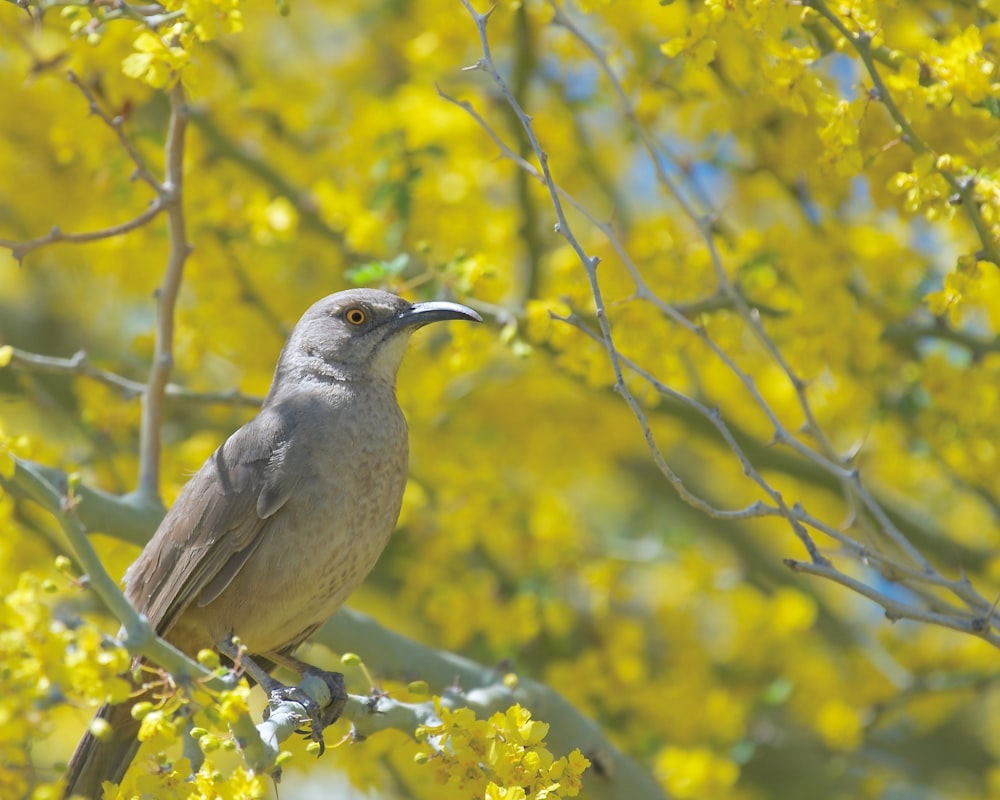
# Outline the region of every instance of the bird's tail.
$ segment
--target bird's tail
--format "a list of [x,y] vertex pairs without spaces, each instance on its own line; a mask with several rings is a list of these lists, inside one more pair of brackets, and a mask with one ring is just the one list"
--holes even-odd
[[[70,760],[67,771],[67,783],[62,798],[81,797],[90,800],[99,800],[103,797],[102,784],[106,781],[119,784],[139,748],[138,734],[140,722],[132,718],[131,711],[136,700],[130,700],[120,704],[106,704],[100,707],[90,727],[77,746]],[[108,722],[107,735],[99,738],[91,732],[97,719]]]

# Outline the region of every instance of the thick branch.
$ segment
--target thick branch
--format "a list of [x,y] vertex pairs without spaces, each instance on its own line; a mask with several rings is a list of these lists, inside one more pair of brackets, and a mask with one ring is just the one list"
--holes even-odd
[[[434,649],[379,626],[372,618],[344,607],[310,639],[337,651],[343,650],[346,643],[362,656],[367,666],[384,677],[412,680],[414,675],[423,679],[453,707],[471,707],[481,718],[518,702],[551,725],[546,745],[557,755],[564,755],[577,748],[600,768],[585,776],[586,796],[596,798],[640,798],[651,800],[664,797],[662,789],[645,770],[630,759],[609,741],[596,723],[579,712],[555,689],[520,675],[516,687],[512,689],[501,683],[499,672],[452,653]],[[351,710],[345,712],[363,734],[384,726],[377,718],[357,718]],[[394,713],[405,719],[404,731],[417,719],[418,707],[396,708],[387,704],[385,711]],[[384,710],[378,705],[379,716]]]
[[[50,482],[44,473],[29,462],[15,458],[16,469],[12,481],[13,486],[18,492],[36,502],[52,514],[60,526],[79,566],[87,573],[89,585],[114,618],[122,623],[125,633],[123,643],[131,653],[145,657],[177,676],[196,677],[212,689],[221,690],[228,688],[232,684],[213,675],[172,646],[158,638],[146,619],[133,608],[103,566],[76,512],[80,498],[69,494]],[[150,519],[157,513],[150,509]]]
[[[363,654],[365,662],[385,677],[423,678],[455,707],[468,706],[483,717],[517,702],[551,725],[548,744],[559,755],[577,748],[602,767],[603,779],[588,782],[588,792],[595,798],[638,797],[654,799],[663,797],[662,791],[649,775],[608,741],[598,725],[581,714],[554,689],[522,677],[513,691],[502,683],[498,672],[457,655],[430,648],[378,625],[371,617],[344,608],[316,633],[311,641],[339,652],[349,647]],[[63,491],[56,488],[61,473],[15,458],[16,472],[4,486],[32,499],[57,516],[61,524],[74,526],[66,535],[97,592],[116,619],[129,621],[137,636],[130,635],[126,643],[173,674],[202,674],[205,670],[156,637],[127,601],[104,569],[87,538],[81,519],[87,519],[87,527],[138,543],[149,539],[163,515],[162,507],[144,507],[136,496],[118,498],[79,486],[74,491],[76,503],[72,514],[61,512]],[[409,734],[434,711],[432,704],[403,704],[390,699],[381,700],[374,715],[369,699],[351,695],[343,713],[363,736],[391,727]],[[269,721],[255,727],[242,721],[233,732],[249,751],[248,763],[270,769],[277,755],[275,743],[285,740],[307,715],[297,703],[285,703],[274,710]],[[305,680],[300,686],[322,705],[329,700],[324,687]]]

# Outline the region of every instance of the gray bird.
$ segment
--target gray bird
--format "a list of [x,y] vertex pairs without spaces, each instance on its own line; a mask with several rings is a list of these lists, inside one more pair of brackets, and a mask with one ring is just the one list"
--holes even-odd
[[[280,355],[271,386],[258,415],[230,436],[191,478],[145,548],[125,574],[126,596],[161,636],[189,655],[211,647],[234,659],[238,654],[234,636],[245,649],[239,664],[273,696],[304,700],[266,674],[276,664],[307,672],[311,669],[291,655],[344,601],[373,568],[396,525],[406,479],[408,456],[407,427],[395,396],[395,378],[411,333],[429,323],[447,320],[483,321],[474,311],[456,303],[432,302],[413,304],[391,293],[357,288],[337,293],[316,302],[297,323]],[[71,758],[64,797],[100,798],[102,781],[120,782],[137,751],[139,723],[129,713],[137,698],[119,705],[103,705],[96,715],[111,724],[106,741],[85,733]],[[314,738],[330,720],[317,718],[313,709]]]

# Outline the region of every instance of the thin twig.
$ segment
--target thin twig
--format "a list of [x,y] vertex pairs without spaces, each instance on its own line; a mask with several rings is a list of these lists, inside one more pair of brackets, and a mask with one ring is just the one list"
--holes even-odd
[[0,238],[0,247],[9,249],[16,260],[20,263],[31,251],[56,243],[82,244],[112,238],[132,231],[148,223],[165,208],[158,198],[152,201],[146,210],[131,220],[101,229],[77,233],[66,233],[57,227],[51,228],[48,234],[31,240],[17,241]]
[[32,251],[54,243],[66,243],[81,244],[115,237],[132,231],[147,224],[169,205],[169,197],[162,184],[153,176],[136,148],[123,129],[123,119],[119,116],[111,117],[100,105],[91,91],[73,71],[69,69],[67,76],[69,82],[78,88],[88,102],[90,113],[102,120],[115,134],[120,144],[134,164],[133,179],[140,179],[149,185],[156,195],[145,211],[128,221],[89,232],[67,233],[55,226],[46,235],[25,241],[16,241],[8,239],[0,239],[0,246],[10,250],[17,261],[21,262]]
[[[574,316],[560,319],[581,328],[602,344],[608,354],[615,377],[615,390],[623,397],[639,423],[655,464],[686,502],[716,518],[747,518],[757,516],[779,516],[788,522],[810,552],[816,574],[843,576],[840,582],[852,589],[854,584],[818,553],[805,526],[830,536],[858,560],[875,562],[890,579],[909,581],[947,591],[964,602],[976,615],[970,624],[959,612],[953,618],[928,610],[921,620],[965,631],[971,623],[982,628],[976,634],[992,642],[992,628],[1000,629],[989,604],[964,577],[956,581],[944,578],[906,538],[863,483],[857,470],[834,453],[812,412],[806,392],[807,383],[796,375],[760,322],[759,314],[747,304],[728,278],[715,244],[711,220],[697,215],[692,206],[687,206],[707,245],[721,293],[747,323],[791,383],[806,420],[807,429],[819,446],[819,453],[790,433],[761,394],[751,376],[676,306],[662,300],[649,287],[609,223],[601,223],[553,181],[547,158],[532,130],[530,117],[522,110],[494,66],[485,30],[490,14],[478,14],[466,0],[462,1],[477,26],[484,57],[471,68],[488,72],[521,122],[539,162],[539,169],[512,151],[467,101],[457,101],[439,90],[442,97],[464,109],[489,134],[505,156],[545,185],[558,219],[556,230],[564,236],[583,264],[591,285],[600,333],[591,331]],[[848,534],[809,515],[799,504],[791,506],[764,480],[743,453],[717,411],[665,386],[618,352],[613,340],[597,275],[597,259],[589,257],[571,231],[561,203],[567,202],[606,235],[636,284],[635,297],[652,302],[668,318],[703,341],[740,382],[773,427],[775,444],[783,444],[841,482],[847,502],[858,501],[886,536],[917,566],[902,565],[887,555],[874,552]],[[734,452],[747,474],[767,493],[775,505],[759,501],[745,508],[725,511],[692,494],[668,465],[657,446],[643,410],[625,384],[621,366],[626,365],[667,396],[690,407],[709,420]],[[868,587],[862,594],[880,602],[877,591]],[[661,169],[668,190],[674,185]],[[650,152],[659,168],[655,151]]]
[[1000,636],[993,629],[991,614],[974,617],[961,617],[943,614],[909,605],[841,572],[829,564],[818,564],[788,559],[783,561],[792,571],[819,576],[844,586],[878,604],[885,610],[886,616],[890,621],[906,619],[927,623],[967,633],[985,640],[995,647],[1000,648]]
[[[572,231],[564,211],[560,195],[548,164],[548,157],[537,139],[530,119],[521,107],[494,66],[486,31],[490,13],[478,14],[467,0],[461,0],[477,26],[483,57],[475,67],[488,73],[498,86],[505,100],[515,112],[538,159],[544,182],[557,218],[556,231],[562,235],[584,267],[595,303],[595,309],[604,346],[608,354],[615,377],[615,391],[622,396],[639,423],[651,454],[665,464],[641,406],[627,387],[607,315],[597,271],[599,260],[588,255]],[[791,517],[785,516],[788,522],[815,563],[825,563],[825,559],[804,527]],[[773,490],[768,494],[780,509],[786,507],[780,493]]]
[[[619,362],[644,379],[661,394],[691,409],[711,423],[739,461],[745,475],[753,480],[769,495],[773,496],[776,492],[753,465],[717,410],[709,408],[697,400],[662,383],[623,354],[617,353]],[[675,488],[683,501],[713,518],[734,520],[785,514],[780,508],[758,501],[742,509],[728,510],[720,509],[690,492],[676,473],[670,468],[653,438],[647,416],[639,407],[639,420],[656,465]],[[605,344],[600,335],[588,327],[576,316],[562,317],[550,312],[550,316],[575,328],[599,343]]]
[[[895,102],[879,71],[873,51],[871,34],[864,30],[852,31],[829,7],[824,0],[803,0],[803,5],[812,8],[831,24],[857,52],[872,82],[874,89],[873,97],[883,105],[901,132],[903,141],[909,145],[916,154],[933,153],[933,149],[916,131],[909,120]],[[959,175],[936,164],[935,168],[961,200],[960,206],[964,209],[980,240],[985,258],[1000,267],[1000,247],[989,230],[989,226],[983,216],[975,191],[976,182],[973,176]]]
[[[616,254],[629,273],[636,288],[636,296],[651,303],[666,317],[692,335],[698,337],[740,382],[767,419],[773,430],[773,443],[784,445],[830,474],[853,493],[856,471],[815,451],[790,433],[771,408],[757,387],[752,377],[736,364],[735,360],[709,336],[706,330],[688,317],[681,308],[662,299],[652,291],[611,224],[601,221],[573,197],[557,185],[555,189],[561,199],[570,205],[606,236]],[[544,176],[535,166],[527,162],[506,145],[469,102],[457,100],[438,89],[441,97],[465,110],[495,142],[503,155],[544,183]],[[875,499],[865,491],[862,500],[871,508],[873,515],[886,523],[888,533],[922,569],[932,570],[929,564],[884,513]],[[723,289],[719,292],[732,303],[737,290],[729,284],[729,290]],[[716,271],[728,283],[720,261]],[[788,370],[792,380],[802,389],[801,382]],[[712,242],[709,248],[719,257]],[[711,236],[707,228],[704,235]],[[799,394],[801,403],[805,395]],[[765,338],[767,333],[759,331]]]
[[[805,393],[807,384],[796,376],[773,341],[760,324],[759,313],[750,308],[742,294],[737,291],[723,266],[714,242],[715,213],[710,211],[699,212],[663,168],[661,154],[666,152],[640,121],[631,102],[600,49],[574,23],[554,0],[549,0],[554,12],[554,22],[563,27],[582,43],[601,67],[619,100],[625,116],[643,144],[658,181],[676,200],[687,217],[696,225],[711,252],[721,295],[726,298],[748,324],[773,360],[778,364],[792,385],[806,420],[807,429],[820,446],[823,453],[832,460],[837,460],[836,454],[817,423]],[[654,294],[644,281],[639,288],[642,296],[650,297]],[[702,204],[708,206],[707,200],[702,199]]]
[[[991,625],[1000,630],[1000,621],[988,614],[991,604],[973,588],[968,579],[951,580],[934,571],[912,568],[864,545],[855,538],[808,513],[800,503],[784,508],[758,501],[742,509],[730,510],[719,509],[691,493],[676,474],[663,461],[658,449],[654,454],[654,461],[684,501],[715,519],[744,519],[770,516],[789,517],[828,536],[844,547],[849,554],[862,563],[870,562],[878,566],[886,576],[898,582],[923,584],[946,590],[964,602],[971,610],[989,620]],[[741,464],[744,474],[770,495],[774,491],[749,459],[717,411],[664,384],[623,354],[619,354],[620,362],[643,379],[659,393],[690,408],[711,423]],[[596,341],[601,342],[599,335],[585,326],[576,317],[558,318],[577,328]]]
[[[922,555],[888,519],[871,496],[859,491],[855,470],[848,470],[819,425],[807,396],[808,382],[799,377],[763,326],[758,310],[751,307],[729,278],[715,243],[714,216],[699,213],[681,192],[678,186],[663,169],[656,141],[640,122],[623,88],[601,52],[553,1],[549,0],[555,11],[555,21],[569,31],[590,51],[608,78],[623,107],[624,113],[646,149],[658,181],[676,200],[684,212],[697,227],[709,251],[721,295],[726,297],[791,384],[799,406],[805,418],[805,430],[818,444],[824,460],[837,465],[838,477],[848,498],[857,497],[879,523],[889,522],[882,530],[896,545],[925,570],[930,570],[931,566]],[[780,424],[756,389],[748,375],[735,367],[735,363],[727,365],[750,392],[775,429],[775,440],[790,445],[809,457],[798,441]],[[662,312],[667,313],[666,305],[651,289],[636,269],[630,269],[639,297],[655,304]],[[668,315],[674,319],[673,309]]]
[[158,196],[163,194],[164,185],[154,177],[146,165],[144,160],[130,139],[125,133],[123,127],[123,118],[119,116],[111,117],[102,108],[91,91],[79,78],[73,70],[68,70],[67,75],[69,81],[78,88],[87,100],[89,104],[90,113],[99,117],[116,135],[122,147],[135,165],[133,179],[138,179],[148,184]]
[[[81,350],[68,359],[32,353],[12,347],[10,364],[12,368],[52,374],[83,376],[118,390],[127,398],[140,397],[147,391],[148,385],[95,366],[89,362],[86,352]],[[214,403],[252,407],[259,407],[263,400],[260,396],[246,394],[235,388],[216,392],[201,392],[192,390],[174,383],[168,383],[164,393],[173,400],[189,403],[210,404]]]

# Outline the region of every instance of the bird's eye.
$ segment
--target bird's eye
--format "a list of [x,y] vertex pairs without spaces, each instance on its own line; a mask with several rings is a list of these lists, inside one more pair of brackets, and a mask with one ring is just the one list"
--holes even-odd
[[352,307],[345,312],[345,319],[351,324],[357,326],[363,325],[368,320],[368,315],[365,310],[359,307]]

